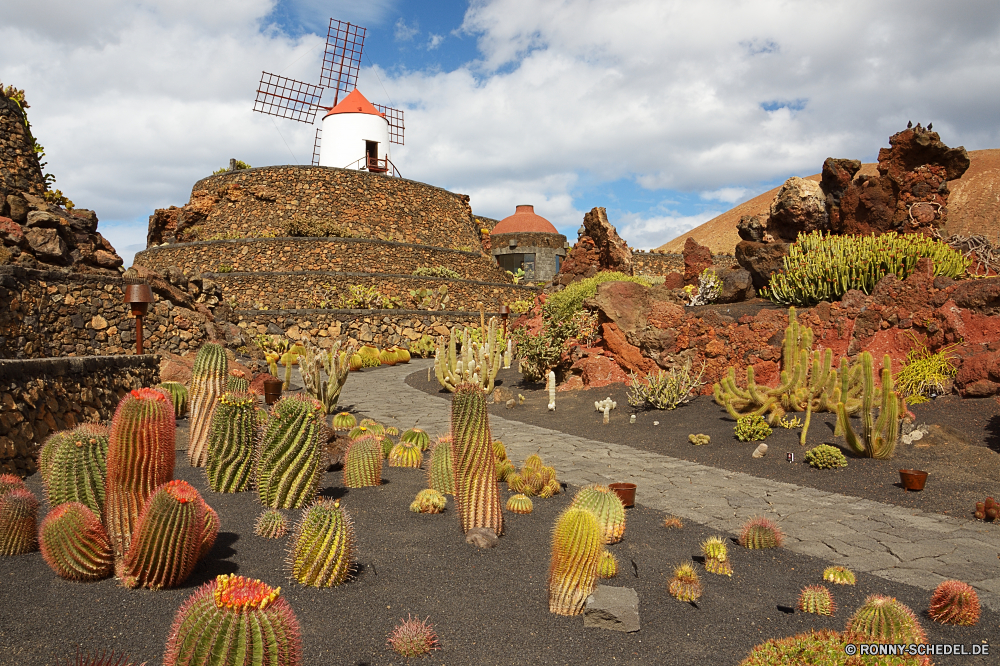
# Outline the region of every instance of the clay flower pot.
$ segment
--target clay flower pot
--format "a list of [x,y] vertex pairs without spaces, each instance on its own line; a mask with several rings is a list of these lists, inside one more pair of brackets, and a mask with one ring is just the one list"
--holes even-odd
[[612,491],[616,493],[623,503],[625,507],[630,507],[634,506],[636,488],[636,484],[630,483],[613,483],[608,486]]
[[908,469],[900,469],[899,472],[903,488],[909,491],[921,491],[924,487],[928,474],[927,472],[918,470]]
[[283,382],[279,379],[270,379],[263,382],[264,392],[264,398],[267,405],[272,405],[281,397]]

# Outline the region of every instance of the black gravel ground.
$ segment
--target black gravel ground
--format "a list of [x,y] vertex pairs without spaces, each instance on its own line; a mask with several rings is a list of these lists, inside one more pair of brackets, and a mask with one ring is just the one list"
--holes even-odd
[[[616,383],[603,388],[557,392],[555,412],[547,411],[548,394],[543,385],[522,383],[520,374],[513,370],[501,370],[497,384],[525,397],[524,404],[508,410],[503,403],[491,405],[491,414],[600,441],[625,445],[723,469],[824,490],[973,520],[974,504],[988,496],[1000,498],[1000,406],[994,399],[963,399],[952,395],[912,407],[917,425],[930,425],[928,435],[910,445],[899,445],[893,458],[886,461],[854,457],[842,437],[833,437],[835,416],[830,413],[813,414],[805,448],[799,444],[800,429],[776,428],[765,441],[769,448],[767,456],[755,460],[751,455],[759,442],[739,442],[732,433],[736,422],[709,396],[701,396],[674,410],[634,409],[628,405],[626,385]],[[839,447],[848,458],[848,467],[835,470],[816,470],[804,461],[805,450],[824,443]],[[907,492],[901,486],[898,469],[920,469],[930,473],[923,492]],[[429,393],[447,396],[432,374],[429,382],[425,370],[408,375],[407,384]],[[607,426],[602,424],[602,414],[594,409],[594,402],[609,397],[618,402]],[[712,438],[709,445],[695,446],[688,441],[688,434],[706,433]],[[794,453],[795,463],[787,463],[787,453]],[[629,415],[635,413],[636,424],[629,424]]]

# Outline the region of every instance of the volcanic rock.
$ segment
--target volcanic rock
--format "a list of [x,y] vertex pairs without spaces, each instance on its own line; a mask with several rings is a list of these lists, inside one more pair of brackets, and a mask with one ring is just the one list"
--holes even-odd
[[688,238],[685,243],[683,251],[684,271],[684,285],[698,285],[699,281],[699,277],[704,270],[713,266],[711,251],[706,247],[697,243],[693,238]]
[[731,269],[719,269],[718,275],[722,283],[722,288],[719,296],[715,302],[720,303],[731,303],[740,302],[755,297],[756,294],[750,272],[745,269]]
[[772,274],[783,268],[783,260],[789,251],[789,243],[758,243],[750,241],[742,241],[736,246],[735,255],[738,264],[750,274],[754,288],[758,290],[766,286]]
[[763,242],[766,229],[766,217],[759,215],[743,215],[737,225],[737,231],[740,239],[755,242]]
[[817,182],[796,177],[792,177],[785,182],[772,203],[767,223],[767,231],[776,240],[794,242],[799,233],[817,230],[828,230],[829,220],[826,207],[826,195]]

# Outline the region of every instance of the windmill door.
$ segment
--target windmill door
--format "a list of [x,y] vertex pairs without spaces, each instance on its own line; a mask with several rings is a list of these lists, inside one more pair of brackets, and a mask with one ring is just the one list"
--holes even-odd
[[367,167],[370,172],[383,172],[387,171],[387,167],[379,161],[378,154],[378,142],[374,141],[366,140],[366,145]]

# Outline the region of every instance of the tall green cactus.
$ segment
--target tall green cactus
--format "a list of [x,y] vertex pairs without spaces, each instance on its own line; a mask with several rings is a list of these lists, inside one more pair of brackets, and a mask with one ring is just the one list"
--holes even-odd
[[19,555],[37,550],[37,522],[38,500],[28,488],[22,486],[12,488],[0,497],[0,556]]
[[[305,390],[323,405],[326,414],[333,413],[336,409],[340,394],[350,372],[349,361],[350,356],[354,351],[353,347],[349,347],[345,351],[341,350],[341,341],[337,341],[330,350],[324,351],[311,347],[307,348],[304,358],[300,360],[300,370]],[[321,378],[324,371],[326,375],[325,381]]]
[[220,398],[213,417],[212,429],[208,447],[206,472],[210,489],[216,492],[229,493],[241,492],[249,489],[253,480],[253,456],[257,430],[256,407],[256,396],[244,393],[225,392]]
[[451,439],[450,435],[439,438],[432,448],[430,462],[428,469],[428,486],[446,495],[455,495],[455,479],[453,465]]
[[118,405],[112,421],[108,448],[103,521],[114,549],[116,564],[118,569],[127,551],[141,511],[148,498],[157,487],[173,478],[175,455],[175,417],[171,403],[162,392],[152,389],[138,389],[127,394]]
[[340,500],[320,500],[308,507],[296,527],[287,563],[291,578],[302,585],[317,587],[330,587],[342,584],[350,575],[355,565],[356,553],[356,541],[351,517],[340,505]]
[[[863,351],[859,357],[863,386],[861,414],[862,420],[862,429],[860,439],[855,432],[848,417],[848,411],[842,402],[837,404],[838,418],[838,430],[844,434],[848,445],[853,451],[863,456],[878,459],[887,459],[891,458],[899,438],[900,422],[900,399],[893,389],[891,366],[891,359],[888,354],[884,355],[881,376],[882,384],[881,391],[877,391],[874,386],[873,360],[869,351]],[[874,415],[874,404],[877,394],[880,394],[880,407],[877,422]]]
[[280,594],[281,588],[273,588],[261,582],[233,574],[219,576],[202,586],[186,600],[176,614],[166,646],[163,666],[303,666],[300,626],[288,603]]
[[47,440],[43,447],[43,454],[47,461],[42,475],[46,498],[50,506],[54,507],[66,502],[81,502],[96,513],[100,513],[105,503],[105,483],[109,434],[108,427],[97,424],[83,424],[72,430],[56,433]]
[[469,330],[465,329],[461,339],[462,350],[460,354],[456,351],[459,338],[458,327],[452,328],[447,343],[442,339],[438,344],[435,356],[435,372],[440,385],[453,393],[459,384],[470,383],[477,385],[488,394],[493,391],[496,376],[501,366],[504,350],[498,339],[496,317],[490,320],[483,344],[477,344],[472,338]]
[[373,487],[381,484],[382,462],[382,436],[370,433],[351,440],[345,453],[343,468],[343,479],[345,487],[350,488]]
[[225,390],[228,367],[228,362],[223,346],[213,343],[205,343],[199,350],[195,359],[189,391],[191,416],[190,420],[189,441],[187,451],[191,466],[200,467],[206,465],[209,437],[210,439],[212,418],[219,398]]
[[460,384],[455,388],[451,410],[452,460],[455,477],[455,500],[463,529],[466,533],[473,528],[490,528],[499,536],[503,530],[503,515],[496,476],[495,463],[486,402],[486,393],[481,387],[473,384]]
[[548,581],[549,608],[551,613],[569,616],[582,614],[586,598],[596,589],[598,569],[603,550],[602,539],[602,530],[595,515],[590,511],[570,507],[560,515],[553,532],[551,560]]
[[198,561],[214,544],[219,525],[218,517],[190,484],[181,480],[174,480],[160,486],[149,498],[144,507],[125,558],[122,579],[125,587],[145,587],[153,589],[170,588],[180,585],[188,578]]
[[188,391],[186,386],[179,382],[169,381],[158,384],[156,388],[166,391],[170,398],[177,418],[182,418],[187,414],[188,406]]
[[256,466],[256,482],[259,499],[264,506],[271,508],[291,509],[304,507],[314,499],[324,470],[324,451],[322,445],[325,440],[325,425],[322,406],[315,400],[296,394],[280,399],[274,406],[259,447],[259,454]]
[[47,514],[39,529],[40,547],[44,560],[60,577],[71,580],[92,581],[108,578],[112,573],[114,562],[112,546],[107,534],[97,514],[81,502],[67,502],[57,506]]

